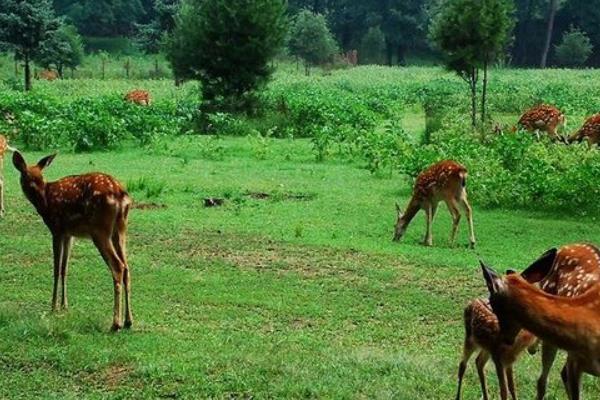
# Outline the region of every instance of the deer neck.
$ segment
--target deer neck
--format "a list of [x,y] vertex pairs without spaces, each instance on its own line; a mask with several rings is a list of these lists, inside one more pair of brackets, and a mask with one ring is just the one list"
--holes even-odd
[[[581,349],[593,337],[592,343],[600,340],[600,315],[597,311],[600,297],[598,290],[594,289],[577,298],[569,298],[550,295],[530,285],[520,278],[510,276],[508,282],[509,286],[507,300],[515,318],[523,327],[542,339],[546,340],[567,351]],[[591,308],[590,305],[597,305]]]
[[47,185],[44,181],[41,187],[33,187],[27,182],[22,181],[21,183],[22,189],[25,195],[30,202],[34,207],[40,216],[46,221],[48,214],[48,207],[46,191]]
[[420,210],[421,209],[420,202],[418,201],[413,197],[409,203],[401,219],[401,224],[402,228],[406,228],[412,221],[416,215]]

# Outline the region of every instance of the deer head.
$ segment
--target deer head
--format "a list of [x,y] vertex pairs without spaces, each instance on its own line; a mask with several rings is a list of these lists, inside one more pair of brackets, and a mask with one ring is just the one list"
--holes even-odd
[[51,164],[56,156],[56,154],[50,155],[43,158],[35,165],[28,166],[20,152],[16,151],[13,154],[13,164],[20,173],[21,174],[20,181],[23,192],[36,208],[44,208],[46,204],[45,191],[46,182],[43,176],[43,170]]
[[404,216],[401,208],[399,204],[397,203],[396,202],[396,207],[397,219],[395,227],[395,231],[393,240],[396,241],[400,241],[406,231],[407,225],[404,219]]

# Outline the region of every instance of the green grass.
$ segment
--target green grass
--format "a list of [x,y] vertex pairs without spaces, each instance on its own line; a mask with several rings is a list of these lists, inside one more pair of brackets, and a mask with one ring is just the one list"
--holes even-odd
[[[349,398],[452,399],[462,339],[462,308],[471,297],[486,294],[477,266],[479,257],[500,268],[523,268],[546,249],[561,244],[580,241],[600,242],[600,229],[595,218],[579,220],[572,217],[474,208],[478,250],[468,250],[464,224],[457,247],[447,245],[451,219],[442,208],[435,223],[434,249],[419,245],[425,227],[420,215],[400,244],[391,243],[395,200],[405,203],[411,188],[404,177],[376,178],[361,168],[334,160],[315,164],[308,141],[268,141],[268,157],[260,162],[248,138],[218,140],[219,155],[211,158],[206,151],[208,138],[191,138],[150,149],[76,155],[61,154],[47,173],[49,179],[90,170],[104,170],[130,185],[136,203],[160,206],[134,209],[130,219],[129,251],[133,277],[134,328],[131,332],[109,333],[112,305],[112,283],[106,267],[88,241],[77,241],[71,262],[69,286],[70,312],[50,314],[51,279],[51,250],[49,234],[20,191],[15,170],[7,164],[7,217],[0,222],[0,273],[2,277],[0,304],[0,398]],[[532,398],[539,365],[538,357],[525,356],[516,369],[521,398]],[[558,375],[562,363],[558,361],[552,373],[548,399],[566,399]],[[464,399],[480,399],[478,383],[470,365]],[[586,377],[585,398],[594,398],[600,394],[600,385]],[[224,208],[203,208],[204,197],[227,198]],[[490,367],[489,381],[495,397],[497,384]],[[257,199],[252,193],[269,193],[268,199]],[[28,161],[33,162],[42,154],[27,154]]]

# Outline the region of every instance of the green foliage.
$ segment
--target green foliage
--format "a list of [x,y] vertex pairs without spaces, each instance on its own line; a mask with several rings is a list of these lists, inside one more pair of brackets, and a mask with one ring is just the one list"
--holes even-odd
[[64,68],[68,68],[74,71],[83,61],[84,55],[83,42],[81,37],[77,32],[75,27],[70,25],[62,25],[58,30],[54,32],[45,40],[41,44],[41,46],[34,59],[37,64],[42,66],[47,69],[55,68],[57,71],[62,78],[64,72]]
[[334,56],[337,52],[337,45],[327,25],[327,21],[323,15],[317,14],[307,10],[302,10],[294,19],[289,31],[288,48],[291,55],[299,57],[305,61],[307,75],[311,66],[318,66],[332,61]]
[[586,33],[572,26],[569,31],[565,32],[563,35],[562,42],[556,46],[556,57],[559,63],[562,65],[570,67],[578,67],[584,65],[589,58],[593,50],[593,47],[589,38]]
[[168,46],[168,57],[178,78],[197,79],[201,81],[203,94],[203,108],[207,111],[247,111],[252,104],[255,92],[267,82],[273,72],[270,63],[282,45],[286,29],[285,2],[281,0],[216,0],[212,1],[188,0],[183,5],[178,15],[177,22]]
[[383,57],[386,46],[386,41],[385,36],[380,27],[370,27],[361,42],[361,50],[359,54],[361,64],[383,64]]

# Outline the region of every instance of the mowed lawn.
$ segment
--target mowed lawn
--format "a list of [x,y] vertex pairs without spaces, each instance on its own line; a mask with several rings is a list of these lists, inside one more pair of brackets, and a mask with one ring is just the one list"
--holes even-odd
[[[449,247],[450,217],[442,206],[435,222],[433,249],[419,245],[424,231],[424,216],[418,216],[400,245],[391,241],[395,218],[394,201],[405,204],[411,191],[408,180],[399,176],[376,178],[356,164],[333,160],[316,164],[308,141],[270,141],[265,144],[247,138],[220,139],[200,138],[179,139],[174,143],[112,153],[60,154],[47,172],[48,179],[94,170],[109,172],[128,185],[137,205],[130,218],[129,251],[133,280],[134,329],[115,334],[109,332],[112,313],[112,279],[91,242],[80,240],[75,245],[69,273],[69,312],[50,314],[52,281],[51,242],[46,228],[22,195],[15,170],[7,159],[7,217],[0,222],[0,398],[192,398],[259,399],[268,398],[453,399],[463,334],[462,310],[467,301],[486,292],[477,264],[480,257],[500,269],[522,269],[548,248],[570,242],[587,241],[600,243],[600,230],[596,216],[579,217],[567,210],[562,215],[517,211],[485,210],[474,204],[478,249],[467,250],[467,226],[462,224],[458,246]],[[525,355],[516,368],[518,388],[523,399],[533,398],[540,357]],[[553,368],[548,399],[566,399],[559,377],[563,357]],[[480,391],[474,367],[469,365],[464,399],[480,399]],[[593,378],[585,377],[584,397],[591,400],[600,396],[600,385]],[[209,197],[226,198],[225,207],[204,208],[203,199]],[[497,397],[496,378],[490,363],[488,373],[492,396]],[[36,162],[42,154],[25,153],[28,162]]]

